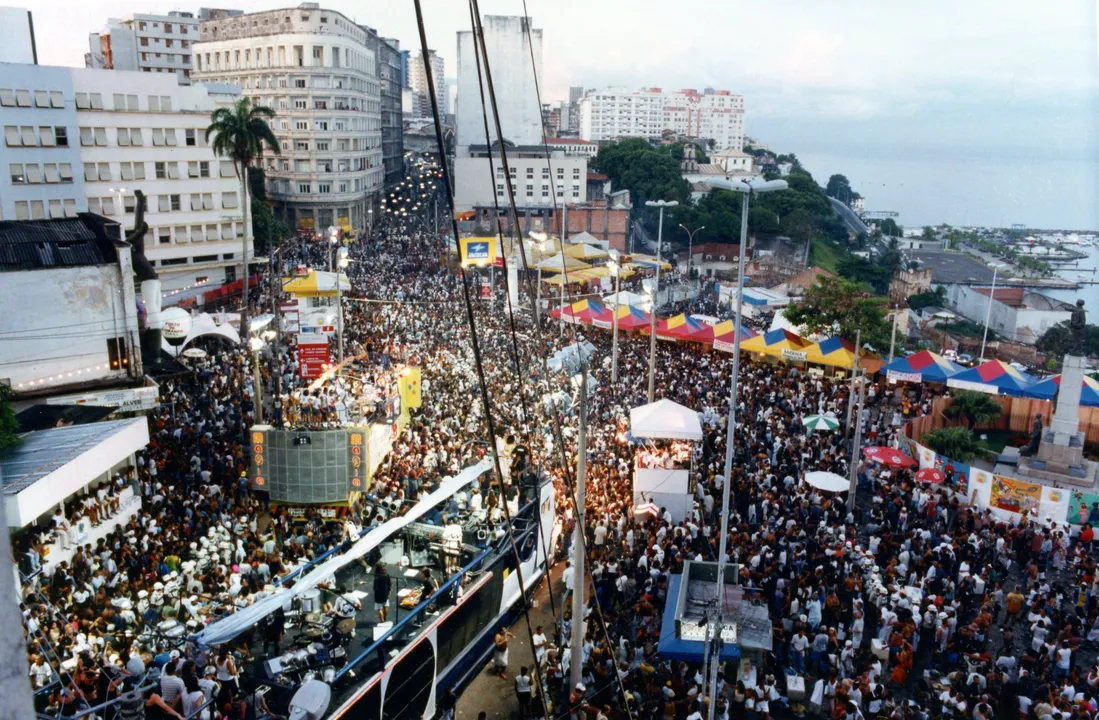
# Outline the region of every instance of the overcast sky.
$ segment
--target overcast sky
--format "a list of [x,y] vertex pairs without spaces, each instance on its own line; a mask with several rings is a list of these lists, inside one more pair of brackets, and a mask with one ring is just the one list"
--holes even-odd
[[[748,3],[737,0],[527,0],[527,10],[545,36],[543,101],[565,99],[569,85],[606,86],[716,87],[745,94],[747,134],[794,152],[873,152],[876,158],[916,151],[970,156],[1054,154],[1095,159],[1099,106],[1096,0],[928,0],[901,2],[874,0],[788,0]],[[159,0],[32,0],[41,63],[82,66],[88,32],[100,28],[108,18],[135,12],[197,11],[198,5],[179,5]],[[420,48],[412,0],[329,0],[321,4],[400,41],[403,48]],[[423,0],[429,43],[445,57],[447,76],[455,74],[455,33],[469,27],[468,5],[457,0]],[[523,0],[480,0],[482,14],[523,14]],[[224,5],[252,11],[286,6],[270,0],[225,1]]]

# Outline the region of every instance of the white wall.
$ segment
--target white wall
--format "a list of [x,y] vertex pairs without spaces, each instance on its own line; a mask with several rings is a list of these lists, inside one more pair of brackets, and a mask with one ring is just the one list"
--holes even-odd
[[7,63],[34,63],[34,38],[31,15],[27,9],[14,7],[0,7],[0,62]]
[[[519,207],[552,206],[557,185],[562,186],[557,197],[558,204],[587,202],[587,159],[579,156],[565,157],[563,153],[554,151],[550,161],[554,179],[552,183],[542,173],[548,167],[545,157],[521,157],[508,153],[509,167],[515,170],[514,181],[516,202]],[[498,156],[494,154],[492,172],[489,166],[489,159],[485,157],[458,157],[454,160],[456,177],[462,180],[456,184],[455,201],[458,210],[468,210],[476,206],[492,206],[494,193],[503,208],[508,202],[508,197],[501,165]],[[552,194],[543,196],[543,190]]]
[[983,325],[988,315],[991,330],[1013,341],[1032,344],[1047,330],[1058,323],[1068,320],[1071,316],[1071,311],[1040,310],[1024,308],[1015,308],[994,299],[989,315],[989,296],[980,292],[974,287],[959,285],[947,285],[947,298],[949,307],[970,320]]
[[[533,145],[541,142],[542,134],[541,109],[535,89],[535,78],[531,66],[531,49],[524,26],[524,18],[509,16],[485,16],[483,20],[485,43],[491,68],[493,84],[499,108],[500,124],[504,137],[516,145]],[[456,119],[458,154],[463,154],[462,148],[485,143],[485,139],[472,32],[458,32],[458,74]],[[538,78],[544,80],[542,65],[543,46],[542,30],[532,28],[530,32]],[[494,124],[490,121],[490,138],[497,140]],[[465,179],[461,174],[455,173],[460,185]]]

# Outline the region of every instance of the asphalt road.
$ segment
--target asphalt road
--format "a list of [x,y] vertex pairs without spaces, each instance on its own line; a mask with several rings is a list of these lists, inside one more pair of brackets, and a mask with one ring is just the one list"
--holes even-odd
[[843,203],[834,198],[829,198],[837,214],[838,214],[850,231],[856,234],[865,233],[869,235],[870,231],[869,227],[860,219],[856,213]]

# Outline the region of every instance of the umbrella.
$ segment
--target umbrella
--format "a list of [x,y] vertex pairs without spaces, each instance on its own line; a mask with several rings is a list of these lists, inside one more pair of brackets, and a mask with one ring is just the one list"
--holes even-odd
[[945,476],[943,472],[933,467],[928,467],[920,470],[916,473],[916,479],[920,481],[927,482],[934,484],[940,484],[945,481]]
[[804,478],[805,483],[813,487],[824,491],[833,492],[843,492],[848,490],[850,485],[849,480],[835,473],[824,471],[814,471],[806,474]]
[[807,430],[819,430],[824,431],[831,430],[835,430],[839,424],[838,420],[834,417],[826,415],[811,415],[805,417],[802,421]]
[[879,446],[872,446],[864,449],[864,455],[875,462],[884,464],[893,467],[898,467],[903,468],[916,466],[917,462],[913,459],[892,448]]

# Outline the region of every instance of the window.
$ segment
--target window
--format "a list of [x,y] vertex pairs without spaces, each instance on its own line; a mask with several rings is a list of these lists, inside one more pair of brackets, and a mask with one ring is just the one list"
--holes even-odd
[[106,128],[94,128],[95,145],[105,147],[108,145],[107,141]]
[[115,111],[123,111],[126,109],[125,98],[125,94],[118,93],[113,95],[113,103]]
[[166,164],[165,162],[154,162],[155,179],[164,179],[167,177]]
[[59,166],[59,174],[62,182],[72,183],[73,178],[72,167],[70,163],[61,163]]
[[164,133],[163,129],[156,128],[152,130],[153,142],[153,146],[162,146],[165,144]]
[[172,112],[172,101],[170,96],[160,96],[160,108],[162,112]]
[[201,195],[202,199],[202,210],[213,210],[214,208],[213,193],[205,193]]
[[42,175],[40,166],[36,163],[26,164],[26,180],[28,183],[39,184],[42,182]]
[[103,110],[104,108],[102,99],[102,95],[99,93],[91,93],[89,96],[91,109],[98,110]]
[[175,162],[170,162],[167,164],[168,178],[171,179],[180,179],[180,174],[179,163]]
[[37,142],[34,129],[32,126],[21,126],[22,145],[29,147],[33,147],[37,145]]
[[[203,226],[199,225],[192,225],[190,228],[190,238],[192,242],[201,242],[204,240],[203,231]],[[196,283],[200,283],[205,282],[208,278],[196,278]]]
[[140,40],[140,45],[143,46],[148,46],[148,38],[146,37],[141,37]]
[[195,129],[185,129],[185,145],[189,147],[196,146],[196,133]]
[[99,198],[88,198],[87,201],[88,208],[88,212],[90,213],[101,214],[101,204]]
[[185,242],[189,242],[189,237],[186,226],[175,226],[175,238],[177,243]]
[[120,179],[124,181],[131,181],[134,179],[133,172],[133,164],[131,163],[124,162],[120,164]]
[[197,178],[199,175],[198,161],[189,161],[188,164],[188,178]]
[[0,89],[0,105],[7,106],[15,106],[15,94],[13,90],[9,89]]
[[94,145],[93,129],[86,127],[79,128],[81,143],[82,146],[89,146]]
[[129,137],[129,130],[125,128],[118,128],[117,131],[117,145],[121,147],[130,146]]
[[131,214],[135,212],[136,208],[136,197],[131,195],[132,196],[123,196],[123,212]]
[[120,369],[128,363],[125,337],[119,337],[117,338],[111,338],[107,339],[107,345],[110,367],[113,369]]
[[16,102],[19,107],[31,107],[31,93],[27,90],[16,90]]
[[86,181],[94,181],[98,179],[97,168],[95,163],[84,163],[84,177]]
[[324,131],[328,131],[328,121],[324,120],[317,120],[314,124],[314,130]]
[[210,178],[210,169],[208,161],[199,161],[199,177],[206,178]]
[[206,227],[206,236],[209,240],[214,241],[218,239],[218,226],[215,224],[207,224]]
[[225,209],[233,209],[238,207],[237,192],[227,192],[222,194],[222,207]]
[[79,93],[79,92],[75,94],[75,101],[77,109],[89,109],[90,105],[88,95],[87,93]]
[[22,145],[21,136],[19,132],[19,128],[16,126],[5,126],[5,137],[6,145],[11,146],[18,146]]
[[173,194],[169,196],[170,200],[171,211],[179,211],[181,207],[181,200],[179,194]]
[[159,100],[159,96],[148,96],[148,110],[151,112],[159,112],[160,108]]
[[76,217],[78,213],[75,199],[64,199],[63,204],[64,216],[68,218]]
[[68,144],[67,128],[63,126],[55,126],[53,129],[54,136],[57,147],[68,147],[69,143]]
[[29,207],[27,201],[18,201],[14,203],[15,207],[15,220],[29,220]]
[[21,184],[25,182],[25,178],[23,166],[22,164],[11,164],[9,165],[11,180],[12,184]]
[[54,147],[56,144],[54,134],[54,128],[51,126],[39,126],[39,134],[40,142],[43,147]]
[[109,163],[98,163],[98,179],[102,181],[108,181],[112,180],[111,172]]
[[46,108],[50,107],[49,92],[41,90],[34,90],[35,106],[41,108]]
[[143,134],[141,129],[137,128],[130,128],[129,134],[130,144],[135,147],[143,145]]
[[295,109],[300,109],[304,110],[307,109],[307,101],[304,99],[295,99],[294,103]]
[[163,212],[169,212],[171,207],[170,203],[170,199],[168,195],[158,195],[158,211]]
[[330,187],[330,183],[318,183],[318,193],[327,194],[331,191]]
[[[233,225],[230,223],[226,223],[221,225],[221,235],[223,240],[230,240],[234,238]],[[231,257],[228,257],[224,259],[231,259]]]
[[304,120],[295,120],[295,130],[305,131],[309,129],[308,121]]
[[45,181],[48,183],[60,183],[60,177],[58,171],[57,163],[48,163],[44,165]]
[[50,219],[58,219],[63,217],[63,209],[61,200],[48,200],[48,211]]
[[303,194],[309,194],[311,191],[311,183],[298,183],[298,193]]
[[309,151],[309,145],[307,141],[295,141],[294,146],[294,151]]
[[323,47],[319,46],[314,46],[312,49],[312,55],[315,60],[323,60]]
[[45,219],[45,206],[44,201],[36,200],[30,202],[30,214],[32,220],[40,220]]
[[170,228],[159,228],[157,232],[158,244],[171,244],[171,235]]
[[329,151],[329,141],[316,141],[316,151]]
[[235,177],[235,172],[234,165],[231,160],[222,160],[220,163],[220,177]]
[[165,129],[164,133],[167,146],[173,147],[177,146],[177,135],[175,129]]
[[195,211],[201,210],[201,194],[190,194],[190,210]]

